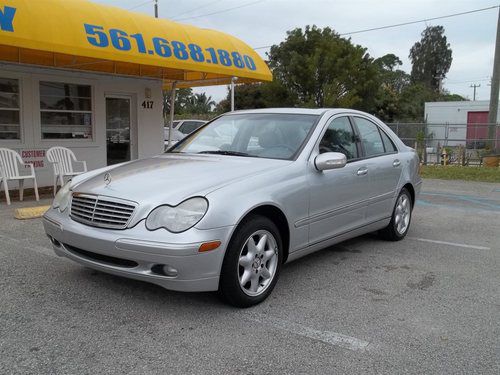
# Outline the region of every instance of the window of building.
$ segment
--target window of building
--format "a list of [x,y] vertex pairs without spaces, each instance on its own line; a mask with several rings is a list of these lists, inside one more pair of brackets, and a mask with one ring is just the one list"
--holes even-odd
[[42,139],[92,139],[92,99],[91,86],[87,85],[72,84],[56,82],[46,82],[44,81],[40,83],[40,97],[41,125]]
[[4,78],[0,78],[0,140],[20,140],[21,136],[20,119],[20,98],[19,81],[16,79]]
[[357,148],[353,130],[348,117],[340,117],[333,120],[329,125],[323,137],[320,142],[319,149],[320,153],[331,152],[336,152],[343,153],[346,157],[349,160],[358,158]]

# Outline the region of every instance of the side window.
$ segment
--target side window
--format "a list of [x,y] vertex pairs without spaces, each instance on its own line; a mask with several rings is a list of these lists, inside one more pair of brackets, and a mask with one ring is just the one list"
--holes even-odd
[[385,151],[383,142],[377,125],[370,121],[359,117],[355,117],[355,121],[359,131],[361,140],[365,151],[365,156],[369,157],[377,155],[384,154]]
[[358,154],[353,130],[348,117],[340,117],[331,121],[319,145],[319,149],[320,153],[331,152],[339,152],[345,154],[348,161],[349,160],[358,158]]
[[387,135],[385,132],[380,129],[380,133],[382,137],[383,143],[385,148],[385,152],[388,153],[397,152],[397,148],[396,147],[392,141]]
[[185,134],[189,134],[193,132],[203,125],[203,123],[196,121],[186,121],[181,125],[179,130]]

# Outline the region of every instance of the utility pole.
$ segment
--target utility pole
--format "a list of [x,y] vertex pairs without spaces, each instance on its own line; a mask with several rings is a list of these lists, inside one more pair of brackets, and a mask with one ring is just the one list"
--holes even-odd
[[476,99],[476,88],[478,88],[482,86],[479,84],[471,84],[470,87],[473,88],[473,101],[477,100]]
[[497,28],[495,49],[493,71],[491,83],[491,87],[489,109],[489,113],[488,120],[489,124],[488,131],[488,137],[491,149],[495,148],[495,133],[497,120],[498,106],[499,96],[500,74],[500,8],[499,11],[497,23]]
[[236,77],[232,77],[231,80],[230,88],[231,94],[231,98],[230,102],[231,106],[231,111],[232,113],[235,109],[235,96],[234,98],[235,92],[235,82],[237,79]]
[[154,0],[154,6],[155,18],[158,18],[158,0]]

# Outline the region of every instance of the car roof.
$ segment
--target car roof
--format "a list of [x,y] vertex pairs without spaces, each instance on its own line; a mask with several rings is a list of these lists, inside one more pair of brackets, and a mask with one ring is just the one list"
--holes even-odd
[[263,113],[272,114],[295,114],[318,115],[323,115],[327,113],[331,115],[339,113],[346,113],[346,112],[354,114],[357,113],[366,115],[366,113],[356,110],[344,108],[319,108],[315,109],[307,108],[264,108],[260,109],[241,110],[225,113],[230,115],[231,113],[238,114]]

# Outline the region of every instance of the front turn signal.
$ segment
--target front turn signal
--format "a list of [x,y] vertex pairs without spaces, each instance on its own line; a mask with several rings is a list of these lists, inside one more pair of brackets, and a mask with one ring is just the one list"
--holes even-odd
[[200,245],[198,252],[205,252],[214,250],[218,248],[221,244],[221,242],[219,241],[213,241],[209,242],[206,242]]

